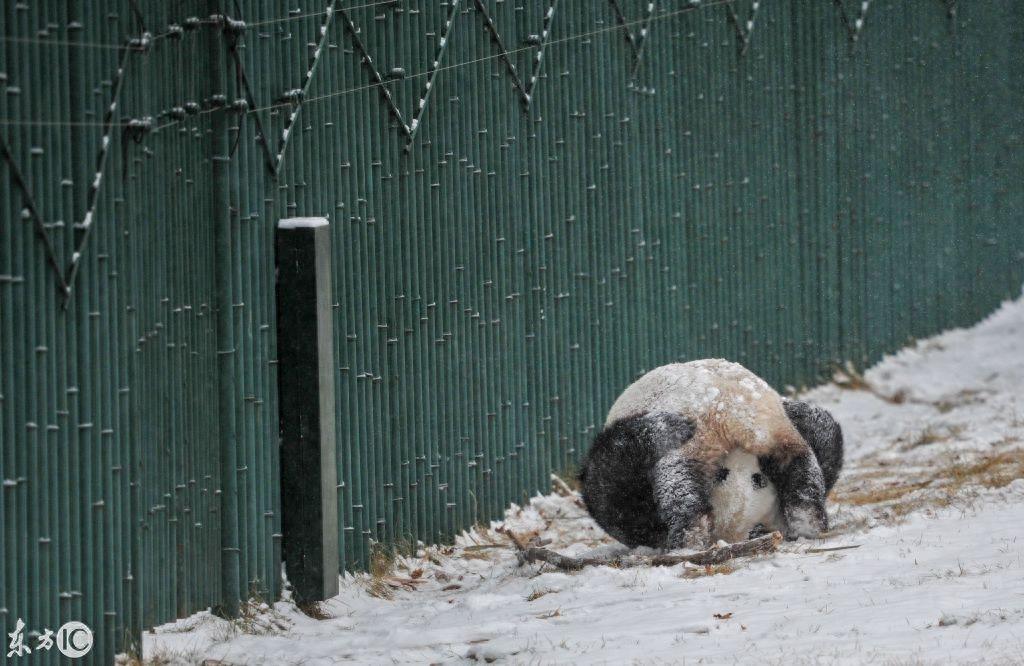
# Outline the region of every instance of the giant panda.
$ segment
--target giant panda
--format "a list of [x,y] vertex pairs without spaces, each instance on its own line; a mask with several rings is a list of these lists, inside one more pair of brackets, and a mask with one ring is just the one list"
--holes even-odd
[[825,500],[842,467],[843,441],[840,427],[827,411],[802,402],[782,399],[767,383],[741,365],[720,358],[665,365],[644,374],[618,397],[583,461],[579,477],[586,509],[608,534],[628,546],[663,548],[702,547],[710,539],[734,542],[779,529],[788,539],[815,537],[829,528]]

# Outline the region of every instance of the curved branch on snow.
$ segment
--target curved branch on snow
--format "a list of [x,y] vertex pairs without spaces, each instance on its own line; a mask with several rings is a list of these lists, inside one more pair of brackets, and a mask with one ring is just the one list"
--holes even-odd
[[525,546],[509,535],[516,547],[521,564],[543,562],[565,571],[577,571],[589,566],[610,566],[618,568],[627,568],[645,566],[671,566],[687,562],[702,566],[720,564],[735,558],[766,554],[775,551],[783,538],[781,533],[777,531],[757,538],[686,554],[667,554],[651,556],[629,555],[610,557],[574,557],[563,555],[543,547]]

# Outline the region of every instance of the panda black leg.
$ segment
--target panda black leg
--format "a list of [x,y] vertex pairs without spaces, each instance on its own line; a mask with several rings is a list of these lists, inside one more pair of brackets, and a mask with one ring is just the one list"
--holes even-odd
[[694,434],[693,422],[677,414],[656,412],[640,414],[615,421],[598,434],[581,465],[580,481],[583,500],[591,516],[610,536],[631,547],[642,546],[658,548],[665,546],[667,527],[654,496],[655,469],[660,459],[680,449]]
[[828,529],[828,519],[825,507],[826,488],[822,470],[813,452],[809,451],[792,459],[785,466],[770,458],[762,461],[762,468],[777,488],[785,525],[785,537],[791,540],[800,537],[815,538]]
[[667,453],[659,459],[652,472],[652,484],[659,518],[667,527],[666,549],[700,546],[704,536],[701,528],[705,518],[711,511],[709,482],[705,467],[702,463],[687,457],[679,450]]
[[804,402],[784,398],[783,403],[787,416],[813,451],[822,471],[826,495],[831,490],[839,474],[843,464],[843,452],[844,448],[842,431],[839,425],[828,411]]

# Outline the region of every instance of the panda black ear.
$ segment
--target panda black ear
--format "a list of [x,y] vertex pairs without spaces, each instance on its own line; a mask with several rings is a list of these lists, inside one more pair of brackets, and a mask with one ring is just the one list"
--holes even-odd
[[648,428],[655,435],[653,439],[660,453],[675,449],[684,444],[692,438],[695,432],[695,426],[692,420],[677,414],[665,412],[652,412],[644,415],[644,427]]
[[638,442],[658,454],[662,455],[681,446],[693,437],[696,428],[691,420],[677,414],[666,412],[646,412],[615,421],[599,433],[591,450],[595,448],[599,440],[616,440]]
[[823,473],[826,493],[832,488],[843,465],[844,445],[841,427],[832,415],[825,409],[802,401],[783,399],[783,405],[787,416],[814,453]]

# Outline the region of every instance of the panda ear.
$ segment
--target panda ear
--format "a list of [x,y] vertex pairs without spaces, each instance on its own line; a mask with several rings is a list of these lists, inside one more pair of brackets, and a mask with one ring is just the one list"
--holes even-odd
[[643,416],[645,423],[655,435],[655,442],[657,450],[662,454],[679,448],[694,436],[695,428],[691,420],[677,414],[662,412],[651,412]]

